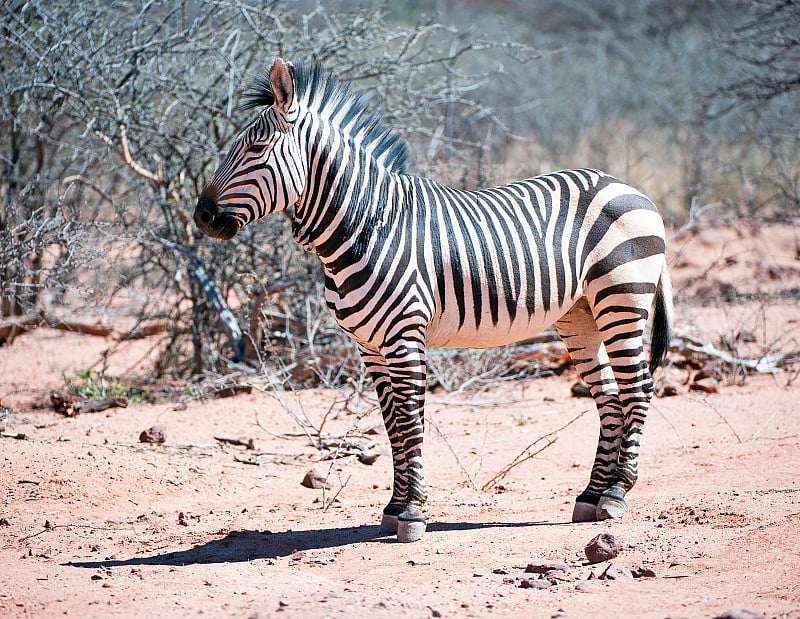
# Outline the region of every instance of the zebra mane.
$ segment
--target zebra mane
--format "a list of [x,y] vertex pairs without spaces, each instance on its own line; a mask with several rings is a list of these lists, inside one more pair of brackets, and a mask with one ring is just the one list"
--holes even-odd
[[[374,159],[391,172],[404,173],[407,154],[406,147],[398,134],[385,126],[382,116],[368,109],[369,99],[362,94],[351,90],[350,84],[340,81],[318,63],[301,63],[290,66],[295,86],[295,97],[309,109],[330,120],[355,142],[370,152]],[[244,96],[243,110],[271,106],[275,101],[269,82],[268,72],[257,78]]]

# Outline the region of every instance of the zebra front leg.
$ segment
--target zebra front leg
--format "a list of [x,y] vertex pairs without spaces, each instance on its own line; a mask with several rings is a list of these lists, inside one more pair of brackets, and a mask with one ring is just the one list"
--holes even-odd
[[384,424],[389,438],[392,452],[393,476],[392,495],[382,514],[381,531],[385,534],[396,534],[398,526],[398,516],[405,509],[407,481],[405,471],[405,458],[400,445],[396,438],[395,418],[393,414],[394,400],[391,379],[386,361],[382,355],[360,347],[362,358],[372,379],[378,398]]
[[384,353],[375,353],[362,348],[362,357],[373,379],[392,451],[394,476],[392,497],[383,511],[381,530],[386,533],[397,533],[399,542],[415,541],[421,538],[425,530],[425,522],[422,516],[422,508],[427,496],[422,465],[423,410],[425,390],[425,370],[424,349],[419,345],[410,345],[404,340],[399,340],[396,345],[386,347]]
[[398,515],[397,539],[401,542],[410,542],[420,540],[426,529],[422,508],[427,498],[422,459],[422,451],[424,424],[424,403],[426,387],[426,370],[425,351],[422,336],[415,333],[406,333],[387,344],[385,351],[391,379],[394,406],[390,410],[394,435],[390,437],[394,452],[395,446],[403,454],[406,486],[404,510]]

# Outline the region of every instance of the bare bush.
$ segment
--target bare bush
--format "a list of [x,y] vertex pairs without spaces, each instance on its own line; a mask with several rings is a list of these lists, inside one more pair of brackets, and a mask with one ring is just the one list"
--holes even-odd
[[[0,217],[4,253],[18,247],[21,230],[47,230],[50,237],[32,236],[44,248],[58,246],[67,257],[73,245],[103,246],[104,258],[96,257],[85,289],[73,289],[76,311],[90,304],[112,305],[123,296],[134,323],[165,317],[175,326],[166,343],[158,369],[163,373],[191,374],[247,369],[226,343],[216,322],[220,313],[209,305],[209,282],[220,289],[212,297],[232,305],[243,325],[252,300],[276,282],[291,279],[298,284],[280,298],[286,318],[315,328],[283,342],[252,342],[262,366],[285,367],[303,359],[322,359],[320,333],[330,349],[342,348],[342,335],[331,336],[318,301],[320,276],[315,265],[291,240],[280,217],[246,230],[235,242],[223,244],[196,237],[189,215],[199,192],[245,118],[238,105],[246,86],[279,54],[295,60],[318,61],[369,92],[386,108],[388,121],[403,130],[424,172],[427,153],[446,151],[452,162],[470,138],[443,134],[431,120],[441,116],[447,124],[471,111],[486,125],[499,122],[488,107],[469,96],[501,73],[499,69],[473,73],[465,66],[480,54],[479,65],[492,67],[500,57],[517,63],[537,55],[534,49],[510,43],[475,39],[429,20],[402,27],[386,23],[380,10],[356,10],[340,16],[317,4],[305,10],[291,3],[232,0],[214,3],[78,3],[40,1],[9,3],[2,7],[3,43],[8,61],[3,64],[0,116],[15,129],[0,138],[7,173],[3,182],[4,211]],[[8,262],[4,279],[14,290],[1,292],[34,308],[47,301],[19,291],[44,286],[37,257]],[[86,237],[77,239],[63,222],[74,221],[84,226]],[[192,256],[204,266],[205,284],[193,276]],[[339,373],[320,368],[320,380],[333,381]],[[56,200],[54,191],[67,183],[71,190]],[[47,287],[67,286],[65,277],[56,277]],[[184,248],[184,252],[169,251],[170,244]]]

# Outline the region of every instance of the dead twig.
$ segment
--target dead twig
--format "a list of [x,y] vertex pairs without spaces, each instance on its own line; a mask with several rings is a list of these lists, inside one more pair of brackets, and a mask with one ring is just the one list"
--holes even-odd
[[734,356],[718,349],[711,344],[686,335],[674,336],[673,341],[678,340],[677,348],[678,352],[718,359],[723,363],[737,368],[741,368],[757,374],[773,374],[781,372],[787,366],[800,361],[800,350],[767,354],[760,357],[751,359]]
[[240,439],[236,439],[223,437],[216,437],[215,435],[214,439],[222,443],[239,446],[242,446],[249,450],[255,450],[254,440],[251,438],[246,441]]
[[350,473],[345,481],[341,485],[332,498],[328,501],[325,500],[325,489],[327,485],[327,476],[326,479],[326,483],[323,487],[323,511],[327,511],[330,506],[334,503],[341,492],[346,487],[352,476]]
[[19,541],[23,541],[43,534],[58,528],[88,528],[93,530],[116,531],[135,531],[135,528],[131,527],[106,527],[91,525],[67,524],[52,524],[46,523],[47,525],[42,531],[19,538]]
[[436,423],[428,416],[425,422],[432,426],[439,436],[443,440],[454,457],[457,463],[469,481],[473,489],[477,491],[477,486],[473,477],[466,468],[458,454],[444,433],[440,429]]
[[[489,491],[515,467],[533,458],[545,450],[557,441],[557,435],[562,431],[585,415],[590,409],[586,409],[562,426],[550,432],[539,437],[524,449],[521,453],[516,456],[512,462],[499,471],[481,487],[481,491]],[[547,440],[546,444],[535,451],[531,451],[534,447],[543,440]]]
[[701,402],[707,406],[715,412],[730,430],[736,439],[738,443],[743,443],[742,439],[725,416],[720,412],[718,408],[708,401],[707,398],[702,398]]

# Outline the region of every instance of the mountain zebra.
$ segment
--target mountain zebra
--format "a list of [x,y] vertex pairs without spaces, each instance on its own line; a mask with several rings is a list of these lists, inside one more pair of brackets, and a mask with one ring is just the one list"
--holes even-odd
[[[199,229],[209,236],[228,240],[250,222],[294,204],[292,235],[297,242],[320,257],[324,267],[326,302],[344,331],[356,341],[375,385],[392,450],[394,471],[393,492],[382,519],[383,530],[396,531],[401,542],[419,539],[426,528],[421,511],[427,496],[422,467],[423,411],[426,382],[426,347],[491,347],[522,340],[554,323],[598,407],[602,427],[588,487],[576,498],[573,521],[618,517],[626,510],[625,494],[636,482],[640,434],[653,390],[652,373],[664,358],[669,340],[671,290],[665,263],[664,225],[654,204],[643,195],[612,177],[594,170],[567,170],[480,191],[459,191],[404,172],[405,146],[368,111],[364,99],[316,65],[291,66],[278,59],[248,95],[248,108],[262,108],[255,120],[241,132],[200,197],[193,216]],[[643,346],[643,332],[654,303],[654,323],[649,367]]]

